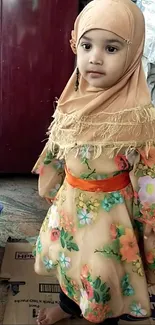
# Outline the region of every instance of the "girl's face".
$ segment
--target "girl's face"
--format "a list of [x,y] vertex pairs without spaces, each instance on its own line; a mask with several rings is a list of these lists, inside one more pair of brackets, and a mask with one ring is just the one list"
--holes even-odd
[[77,65],[82,76],[91,86],[98,88],[109,88],[116,84],[123,74],[126,62],[128,45],[124,40],[115,34],[111,32],[103,30],[95,29],[85,33],[79,42],[77,50]]

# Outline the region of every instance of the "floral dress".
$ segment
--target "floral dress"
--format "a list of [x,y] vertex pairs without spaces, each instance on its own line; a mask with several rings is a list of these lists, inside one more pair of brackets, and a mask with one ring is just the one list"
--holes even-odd
[[[137,317],[150,317],[150,306],[146,276],[149,283],[155,283],[155,176],[155,148],[150,148],[148,156],[145,149],[134,151],[127,154],[123,153],[118,155],[111,159],[103,154],[98,159],[91,159],[92,146],[81,146],[78,150],[70,152],[65,161],[56,159],[46,148],[41,155],[34,169],[39,175],[39,192],[41,196],[51,198],[53,202],[42,225],[36,245],[36,252],[35,271],[42,275],[56,275],[62,289],[66,295],[80,306],[83,316],[91,322],[99,323],[110,317],[116,317],[124,314],[128,314]],[[86,180],[101,180],[129,171],[131,182],[127,187],[115,192],[93,192],[83,191],[68,184],[65,177],[64,164],[74,177]]]

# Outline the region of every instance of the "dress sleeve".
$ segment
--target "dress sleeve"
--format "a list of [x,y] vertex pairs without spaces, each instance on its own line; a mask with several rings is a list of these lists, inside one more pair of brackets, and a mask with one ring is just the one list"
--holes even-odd
[[48,150],[46,145],[41,154],[32,171],[32,173],[40,174],[39,175],[38,188],[40,197],[44,197],[49,199],[53,201],[62,184],[64,180],[65,174],[64,167],[65,163],[64,160],[55,159],[57,158]]
[[155,147],[146,148],[146,147],[142,150],[138,150],[134,162],[133,169],[130,173],[131,180],[134,191],[133,214],[134,219],[139,231],[140,236],[142,244],[146,268],[146,273],[149,283],[155,284]]

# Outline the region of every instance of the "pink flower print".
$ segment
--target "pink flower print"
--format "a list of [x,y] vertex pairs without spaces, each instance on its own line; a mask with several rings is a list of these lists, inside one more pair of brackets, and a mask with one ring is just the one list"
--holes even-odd
[[60,235],[60,230],[58,229],[52,229],[50,237],[51,237],[51,241],[57,241],[59,239]]
[[146,254],[146,259],[149,264],[152,264],[154,261],[154,256],[152,252],[151,251]]
[[45,166],[42,164],[41,164],[36,171],[36,174],[39,174],[41,177],[43,175]]
[[148,203],[152,204],[155,203],[155,179],[153,179],[149,176],[143,176],[145,177],[140,177],[138,181],[138,186],[139,184],[140,189],[138,193],[139,194],[139,198],[142,204]]
[[110,229],[111,236],[114,241],[117,237],[117,229],[115,224],[111,224]]
[[129,168],[129,164],[125,156],[120,154],[120,155],[115,156],[114,160],[119,170],[127,170]]

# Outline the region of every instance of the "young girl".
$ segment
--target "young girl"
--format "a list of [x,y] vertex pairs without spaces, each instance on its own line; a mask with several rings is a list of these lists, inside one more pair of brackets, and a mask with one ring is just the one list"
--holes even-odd
[[119,316],[125,315],[129,318],[144,318],[150,316],[150,307],[147,284],[145,274],[150,284],[154,283],[155,277],[155,165],[155,111],[151,104],[149,93],[141,64],[144,42],[144,21],[142,13],[131,0],[94,0],[87,5],[77,19],[72,34],[71,47],[77,55],[77,67],[60,98],[49,133],[49,140],[34,169],[40,171],[39,184],[39,191],[41,196],[53,201],[41,229],[36,246],[36,255],[35,270],[38,274],[51,276],[56,275],[59,281],[61,289],[59,305],[52,308],[40,311],[37,322],[42,325],[47,324],[54,324],[59,320],[73,316],[81,316],[93,323],[117,324]]

